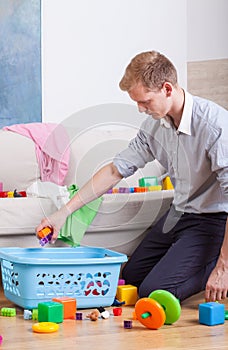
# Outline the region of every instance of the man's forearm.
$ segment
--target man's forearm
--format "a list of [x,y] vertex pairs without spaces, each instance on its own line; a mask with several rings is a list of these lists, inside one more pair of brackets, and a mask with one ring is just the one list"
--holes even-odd
[[71,213],[77,210],[86,204],[99,197],[103,194],[107,192],[110,188],[117,184],[122,178],[122,175],[118,172],[117,168],[112,164],[114,163],[110,163],[103,167],[83,186],[76,194],[66,205],[68,209]]
[[226,226],[224,238],[220,253],[217,263],[217,266],[220,266],[225,268],[228,269],[228,220],[227,218],[226,225]]

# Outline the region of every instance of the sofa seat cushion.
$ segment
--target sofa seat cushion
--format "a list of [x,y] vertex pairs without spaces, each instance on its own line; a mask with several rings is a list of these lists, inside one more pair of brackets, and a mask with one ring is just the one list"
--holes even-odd
[[25,197],[21,198],[0,198],[0,215],[1,219],[0,224],[0,235],[13,234],[20,234],[35,233],[35,229],[43,218],[51,214],[57,210],[56,206],[54,204],[51,199],[45,198],[36,198]]

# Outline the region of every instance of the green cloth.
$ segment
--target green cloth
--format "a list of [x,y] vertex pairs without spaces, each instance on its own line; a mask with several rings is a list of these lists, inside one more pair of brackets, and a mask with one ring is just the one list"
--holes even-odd
[[[95,217],[102,201],[102,198],[99,198],[93,201],[92,201],[78,210],[72,213],[67,219],[64,225],[60,231],[58,238],[59,239],[74,247],[79,246],[82,239],[87,229]],[[68,190],[70,194],[70,199],[76,194],[79,189],[77,185],[74,184],[70,186],[69,185]]]

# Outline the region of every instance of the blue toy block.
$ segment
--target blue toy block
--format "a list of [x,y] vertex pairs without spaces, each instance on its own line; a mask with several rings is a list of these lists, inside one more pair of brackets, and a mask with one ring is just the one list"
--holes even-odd
[[199,304],[199,323],[205,325],[212,326],[220,324],[224,324],[225,320],[225,306],[222,304],[215,302],[209,302],[207,303]]

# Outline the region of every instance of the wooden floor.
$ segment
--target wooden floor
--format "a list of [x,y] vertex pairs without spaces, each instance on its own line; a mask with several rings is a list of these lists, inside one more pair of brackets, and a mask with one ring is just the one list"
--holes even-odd
[[[112,307],[106,309],[110,311],[111,316],[108,320],[100,319],[97,321],[93,322],[86,318],[89,310],[83,310],[84,321],[66,320],[61,324],[58,332],[50,334],[40,334],[32,332],[32,324],[37,321],[28,320],[24,320],[23,315],[23,310],[17,306],[17,317],[6,317],[0,316],[0,334],[3,338],[2,349],[27,349],[52,350],[77,348],[79,350],[90,349],[109,350],[116,349],[120,350],[137,349],[187,349],[185,350],[198,349],[202,350],[209,349],[228,349],[228,320],[224,325],[220,325],[211,327],[200,325],[198,321],[198,304],[204,302],[203,292],[183,302],[182,307],[182,311],[180,319],[174,325],[165,325],[161,328],[157,330],[150,330],[141,325],[138,321],[133,321],[133,329],[124,329],[123,324],[123,320],[131,320],[134,307],[123,306],[123,312],[122,316],[112,316]],[[1,288],[0,297],[0,307],[16,307],[6,299]],[[228,301],[226,305],[228,308]]]

